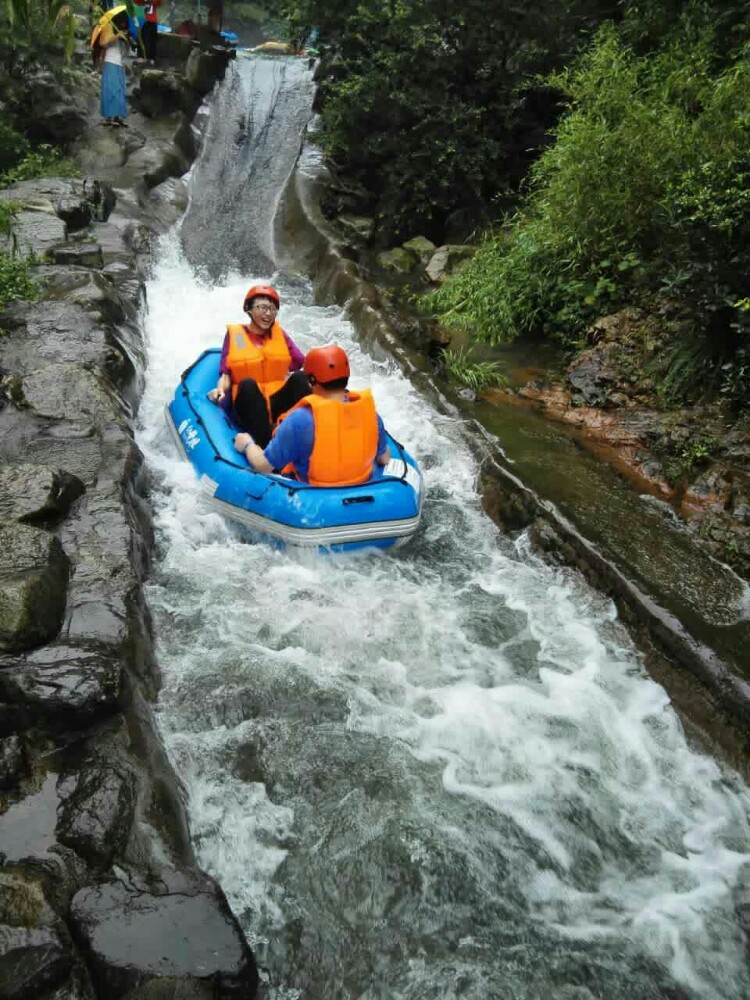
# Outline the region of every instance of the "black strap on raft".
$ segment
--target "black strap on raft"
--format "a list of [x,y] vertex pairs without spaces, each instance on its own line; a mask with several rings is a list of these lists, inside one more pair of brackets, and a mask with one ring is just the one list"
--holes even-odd
[[[206,438],[214,453],[214,461],[223,463],[232,468],[256,475],[260,475],[288,490],[292,495],[299,490],[312,489],[329,489],[344,488],[336,486],[326,487],[313,486],[296,480],[290,483],[285,477],[256,472],[248,464],[242,465],[221,455],[218,448],[209,433],[203,420],[194,407],[186,381],[191,372],[207,355],[220,354],[219,349],[211,348],[202,352],[196,360],[186,369],[182,372],[180,379],[183,389],[183,393],[198,425],[202,428]],[[384,476],[378,481],[385,481],[394,480],[408,486],[406,478],[409,466],[405,459],[403,445],[391,437],[392,442],[398,450],[400,459],[404,467],[403,473],[400,477],[392,476]],[[344,487],[348,489],[365,488],[371,488],[378,480],[369,480],[363,483]],[[232,423],[226,418],[230,428]]]

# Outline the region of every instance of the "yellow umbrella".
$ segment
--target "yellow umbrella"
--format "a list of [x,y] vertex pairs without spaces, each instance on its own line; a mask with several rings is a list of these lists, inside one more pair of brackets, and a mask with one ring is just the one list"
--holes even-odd
[[90,45],[93,48],[102,32],[109,25],[113,18],[119,14],[128,12],[128,7],[124,3],[108,10],[102,15],[94,29],[91,36]]

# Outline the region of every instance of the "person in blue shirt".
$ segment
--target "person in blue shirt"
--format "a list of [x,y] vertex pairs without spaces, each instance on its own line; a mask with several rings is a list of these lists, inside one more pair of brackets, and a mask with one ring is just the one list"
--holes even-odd
[[242,453],[255,471],[265,473],[279,471],[315,485],[350,485],[365,481],[370,477],[374,464],[386,465],[391,457],[382,420],[376,412],[374,402],[368,389],[357,393],[348,391],[349,365],[346,353],[337,345],[315,348],[306,355],[303,369],[310,381],[311,394],[296,405],[280,422],[271,441],[264,450],[257,446],[249,434],[241,433],[235,437],[235,448]]

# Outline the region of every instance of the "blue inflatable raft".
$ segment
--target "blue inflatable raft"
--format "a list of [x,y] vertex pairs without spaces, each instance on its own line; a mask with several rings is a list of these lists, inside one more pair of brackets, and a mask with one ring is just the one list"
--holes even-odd
[[388,434],[392,458],[386,467],[376,467],[369,482],[349,487],[315,487],[281,476],[256,473],[232,446],[237,431],[221,408],[208,400],[207,394],[218,381],[220,350],[205,351],[184,374],[171,402],[166,409],[167,423],[182,454],[194,467],[209,506],[250,529],[254,534],[287,546],[317,547],[326,550],[348,550],[372,546],[386,549],[403,543],[416,532],[421,516],[423,493],[422,476],[414,459]]

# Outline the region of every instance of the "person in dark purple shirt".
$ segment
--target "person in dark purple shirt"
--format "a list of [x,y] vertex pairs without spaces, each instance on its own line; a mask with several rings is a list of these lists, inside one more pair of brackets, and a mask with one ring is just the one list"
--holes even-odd
[[209,393],[209,398],[223,407],[234,424],[265,446],[270,440],[273,428],[279,417],[310,392],[309,381],[303,371],[304,355],[290,337],[279,325],[276,318],[280,303],[278,293],[271,286],[253,285],[245,296],[244,309],[249,318],[249,324],[228,326],[223,345],[219,369],[219,378],[216,388]]

